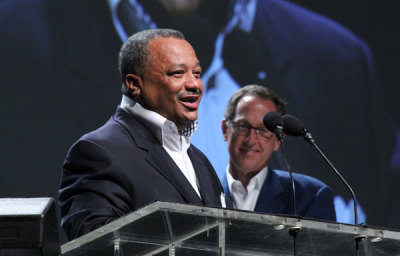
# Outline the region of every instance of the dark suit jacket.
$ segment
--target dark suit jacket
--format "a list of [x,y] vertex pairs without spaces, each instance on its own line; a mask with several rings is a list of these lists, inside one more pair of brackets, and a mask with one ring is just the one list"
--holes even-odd
[[207,159],[198,149],[191,145],[188,152],[197,176],[202,200],[197,194],[178,167],[159,142],[145,126],[133,116],[122,109],[118,108],[114,116],[102,127],[85,135],[76,142],[69,151],[64,164],[59,193],[59,203],[61,208],[62,226],[70,239],[76,238],[117,218],[157,200],[163,201],[220,207],[220,195],[224,191],[213,168]]
[[[293,173],[296,190],[296,210],[298,216],[327,220],[336,221],[336,217],[333,200],[333,195],[331,190],[328,186],[317,179],[303,174]],[[293,214],[292,193],[292,186],[288,172],[279,170],[269,169],[266,179],[263,184],[254,211],[270,214],[286,214],[291,215]],[[226,177],[225,175],[222,181],[225,193],[229,197],[231,198]]]
[[[13,86],[2,86],[0,105],[6,122],[2,130],[2,168],[14,172],[4,172],[0,178],[0,194],[7,196],[55,195],[58,188],[59,174],[57,170],[65,155],[65,148],[80,135],[99,126],[113,111],[113,106],[120,98],[120,78],[117,66],[117,55],[122,43],[114,28],[106,0],[1,0],[0,5],[0,84]],[[378,96],[381,92],[375,85],[371,76],[373,68],[371,54],[364,42],[337,23],[283,0],[257,0],[257,9],[252,36],[262,50],[261,56],[266,62],[267,80],[261,84],[268,86],[290,103],[289,108],[292,114],[302,119],[324,151],[341,171],[346,171],[346,180],[356,188],[359,200],[368,215],[369,223],[392,226],[400,212],[394,208],[391,200],[381,200],[397,194],[395,172],[388,167],[390,153],[395,147],[396,140],[390,126],[382,133],[382,123],[389,124],[386,112],[381,109],[384,103]],[[299,140],[294,140],[286,147],[293,166],[314,176],[320,175],[323,168],[329,172],[325,162],[316,155],[313,148]],[[232,44],[234,50],[232,56],[238,56],[239,60],[224,60],[225,64],[238,63],[238,71],[227,67],[235,80],[246,84],[254,82],[245,70],[249,66],[241,63],[254,63],[256,59],[246,51],[255,47],[242,47]],[[348,195],[340,181],[332,180],[328,183],[338,194]],[[223,141],[221,151],[207,133],[205,141],[210,141],[218,160],[222,158],[217,152],[227,152]],[[205,63],[203,55],[213,51],[212,47],[203,53],[196,43],[195,48],[201,63]],[[189,31],[202,39],[210,33],[199,34],[199,30],[187,26]],[[392,217],[383,219],[377,209],[385,209]],[[214,124],[201,122],[201,126],[196,134]],[[26,94],[27,83],[35,88]],[[341,133],[337,131],[338,123],[342,124]],[[207,154],[211,158],[214,153],[211,149]],[[381,170],[382,175],[376,176],[376,170]],[[215,130],[220,130],[220,119]],[[376,191],[371,192],[371,186],[376,186]],[[221,175],[227,162],[222,164]],[[312,166],[309,158],[314,156]],[[189,41],[191,36],[184,31]],[[47,184],[42,184],[44,176]],[[276,168],[285,168],[282,164]],[[359,175],[361,169],[365,175]]]

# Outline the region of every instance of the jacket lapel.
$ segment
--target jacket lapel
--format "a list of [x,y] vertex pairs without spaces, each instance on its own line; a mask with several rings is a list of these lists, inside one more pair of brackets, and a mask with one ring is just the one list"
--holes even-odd
[[187,202],[192,204],[203,205],[203,203],[189,182],[170,156],[145,125],[124,110],[118,107],[114,119],[126,128],[132,137],[135,144],[140,148],[147,151],[146,161],[152,166],[172,184],[180,193]]
[[[288,195],[285,193],[284,186],[281,181],[279,176],[273,169],[269,169],[266,179],[264,182],[257,200],[256,205],[254,211],[259,212],[270,214],[280,214],[284,213],[285,209],[288,199]],[[226,175],[222,179],[222,185],[225,193],[229,200],[232,200],[227,180]]]
[[195,191],[190,183],[176,164],[173,160],[165,150],[160,144],[153,144],[149,147],[146,160],[150,164],[166,178],[170,183],[174,185],[188,203],[203,205],[202,201]]
[[219,190],[214,187],[215,181],[209,170],[201,160],[197,154],[196,155],[191,145],[191,147],[188,150],[188,154],[191,160],[198,181],[200,194],[205,205],[219,206],[221,205],[220,200]]
[[261,189],[255,208],[255,212],[262,212],[272,214],[279,214],[283,213],[286,203],[287,196],[285,193],[284,187],[278,175],[273,169],[269,168],[268,172],[267,177]]
[[224,175],[221,181],[222,186],[225,194],[228,198],[228,199],[232,201],[232,199],[229,188],[227,179],[226,175]]

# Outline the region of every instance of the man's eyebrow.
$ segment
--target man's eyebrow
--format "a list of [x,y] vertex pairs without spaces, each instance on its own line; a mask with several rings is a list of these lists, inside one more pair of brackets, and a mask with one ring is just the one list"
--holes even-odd
[[235,121],[237,123],[249,124],[249,122],[245,119],[240,119]]
[[[188,67],[188,65],[183,63],[179,63],[181,64],[174,64],[169,67],[171,68],[184,68]],[[193,68],[201,67],[200,61],[197,61],[193,66]]]

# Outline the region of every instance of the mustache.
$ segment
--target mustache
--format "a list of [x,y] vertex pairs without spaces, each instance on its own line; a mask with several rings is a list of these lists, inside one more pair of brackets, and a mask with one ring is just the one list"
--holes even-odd
[[202,93],[200,89],[192,89],[194,90],[186,91],[187,90],[178,92],[177,96],[179,97],[177,98],[192,96],[201,96]]

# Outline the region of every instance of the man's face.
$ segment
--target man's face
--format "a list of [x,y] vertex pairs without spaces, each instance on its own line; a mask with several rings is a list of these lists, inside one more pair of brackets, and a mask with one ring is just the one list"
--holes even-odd
[[148,43],[148,49],[150,53],[149,63],[142,77],[142,83],[140,93],[141,102],[146,108],[156,112],[175,123],[179,130],[184,128],[197,119],[198,115],[198,109],[203,90],[203,85],[200,78],[201,72],[200,64],[192,47],[187,41],[174,38],[156,38]]
[[[250,129],[250,131],[246,133],[235,130],[229,122],[223,121],[222,126],[224,136],[227,141],[229,154],[230,154],[230,170],[233,177],[242,181],[246,180],[246,183],[263,168],[267,165],[270,157],[274,151],[278,150],[280,144],[275,135],[270,136],[269,138],[257,135],[254,129]],[[245,96],[238,102],[234,119],[232,121],[236,124],[241,124],[246,126],[250,126],[261,129],[265,129],[263,125],[263,118],[266,113],[272,111],[276,111],[276,106],[271,100],[267,100],[252,96]]]

